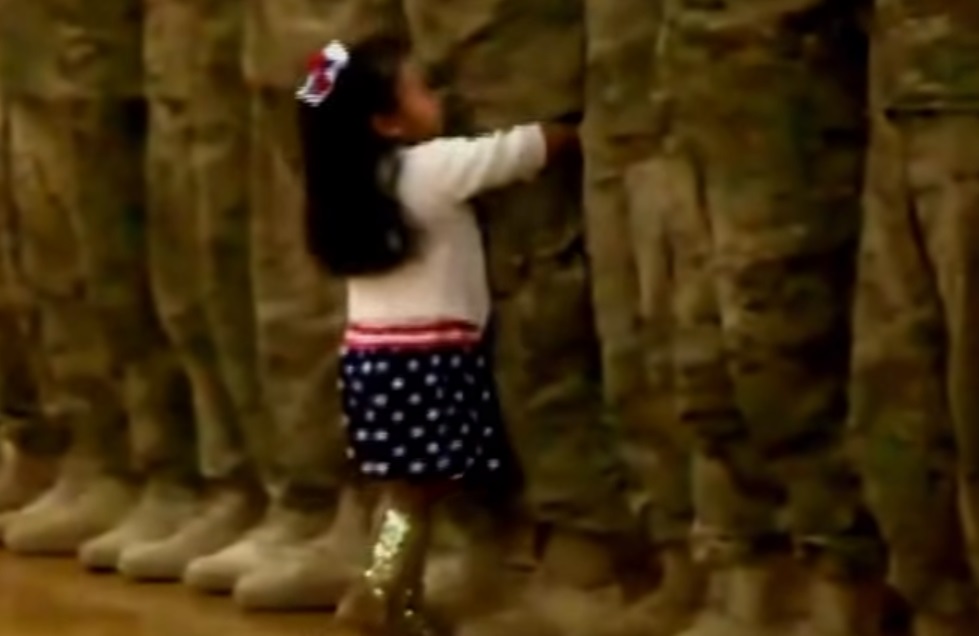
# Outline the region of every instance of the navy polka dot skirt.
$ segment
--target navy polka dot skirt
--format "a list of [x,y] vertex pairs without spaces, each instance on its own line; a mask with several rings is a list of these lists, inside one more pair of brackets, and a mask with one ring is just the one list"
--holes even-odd
[[469,344],[441,344],[422,347],[347,347],[341,357],[341,389],[348,442],[348,455],[362,475],[369,478],[398,480],[459,479],[496,473],[504,470],[509,448],[503,427],[489,364],[483,347]]

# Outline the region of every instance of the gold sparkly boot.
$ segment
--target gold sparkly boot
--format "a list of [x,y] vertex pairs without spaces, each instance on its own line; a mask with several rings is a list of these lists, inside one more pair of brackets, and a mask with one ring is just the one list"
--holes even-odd
[[368,568],[340,603],[336,614],[337,622],[375,636],[438,636],[439,632],[421,612],[421,590],[425,560],[431,532],[431,515],[394,504],[388,506],[382,511],[372,549]]

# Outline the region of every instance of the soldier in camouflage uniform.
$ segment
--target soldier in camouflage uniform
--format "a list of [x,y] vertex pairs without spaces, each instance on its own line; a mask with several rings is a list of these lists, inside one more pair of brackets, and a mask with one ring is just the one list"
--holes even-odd
[[979,150],[973,135],[979,133],[979,4],[963,0],[877,0],[874,30],[872,91],[873,134],[868,173],[855,322],[853,423],[869,498],[890,548],[890,581],[915,609],[917,636],[975,633],[979,565],[979,405],[975,386],[979,380],[979,348],[974,349],[979,273],[974,264],[979,256]]
[[154,316],[146,278],[141,162],[145,119],[141,91],[139,6],[135,1],[92,7],[78,2],[0,3],[2,79],[7,97],[13,198],[23,249],[22,265],[28,293],[36,306],[43,373],[45,416],[69,427],[72,443],[55,487],[8,522],[4,539],[12,550],[29,553],[73,553],[86,540],[110,529],[132,509],[136,473],[149,478],[143,499],[117,533],[103,538],[94,551],[83,550],[83,559],[91,565],[111,564],[130,532],[142,535],[160,532],[161,518],[170,519],[169,492],[194,490],[193,437],[187,433],[186,392]]
[[[849,301],[853,288],[864,152],[866,45],[860,21],[861,3],[825,0],[747,0],[727,4],[669,0],[662,38],[662,88],[669,97],[669,138],[666,155],[684,232],[674,244],[683,250],[677,259],[694,278],[677,286],[675,358],[679,414],[698,440],[694,476],[698,552],[713,568],[716,598],[687,634],[691,636],[777,633],[802,620],[811,634],[876,634],[882,552],[844,453],[849,343]],[[807,594],[798,594],[790,554],[792,546],[805,558]],[[785,605],[787,600],[805,599],[804,607]]]
[[697,238],[684,231],[684,205],[675,199],[683,180],[662,151],[666,115],[657,75],[664,2],[657,0],[593,0],[585,2],[586,52],[584,147],[586,163],[585,197],[592,286],[598,330],[604,353],[603,380],[608,402],[623,428],[623,449],[636,485],[632,498],[639,506],[645,539],[663,574],[658,588],[635,603],[620,618],[607,624],[600,634],[648,636],[677,634],[703,603],[703,570],[692,562],[689,538],[693,523],[692,464],[693,438],[676,416],[673,375],[673,299],[691,285],[687,257]]
[[44,416],[42,411],[40,362],[33,336],[36,322],[24,287],[20,259],[20,236],[12,198],[10,175],[9,123],[2,95],[0,95],[0,533],[4,519],[10,519],[13,512],[24,506],[49,487],[57,469],[58,460],[68,442],[66,431]]
[[[232,277],[241,286],[227,292],[226,307],[239,306],[239,315],[220,313],[212,323],[215,334],[229,333],[229,320],[241,321],[241,311],[248,311],[255,350],[249,353],[249,386],[267,402],[266,443],[258,443],[257,419],[242,430],[272,500],[264,522],[225,550],[190,566],[185,580],[198,588],[223,591],[234,589],[236,601],[248,609],[292,609],[332,606],[358,571],[368,513],[353,494],[342,496],[345,460],[339,413],[336,370],[343,316],[342,289],[324,280],[305,252],[302,222],[302,193],[295,122],[294,91],[307,53],[321,46],[332,31],[353,20],[370,30],[373,3],[360,1],[303,6],[277,2],[221,3],[223,13],[210,16],[211,33],[220,33],[220,23],[229,37],[234,17],[235,42],[213,43],[213,51],[222,55],[213,72],[197,79],[205,85],[194,91],[202,113],[210,117],[198,123],[213,126],[207,135],[215,139],[228,112],[235,113],[234,137],[239,148],[248,147],[247,154],[229,152],[211,166],[210,180],[220,179],[250,201],[247,217],[225,219],[222,240],[228,257],[233,246],[237,267],[248,267],[247,293],[243,276]],[[246,362],[239,349],[239,357],[226,356],[226,369]],[[213,286],[227,289],[228,274],[210,279]],[[239,368],[236,376],[241,387],[245,369]]]
[[235,2],[144,2],[142,37],[148,117],[146,157],[148,252],[153,294],[160,319],[191,385],[199,470],[208,485],[197,514],[168,535],[130,546],[122,555],[119,569],[133,579],[179,580],[192,560],[225,547],[251,527],[261,515],[266,500],[253,453],[269,446],[254,434],[265,431],[260,391],[252,384],[254,365],[249,356],[254,346],[248,273],[247,208],[242,179],[244,107],[237,57],[240,44],[241,9]]
[[[332,433],[325,416],[316,417],[314,426],[297,433],[275,427],[297,419],[303,391],[332,393],[333,383],[314,373],[311,366],[300,367],[303,383],[288,394],[274,393],[264,380],[262,351],[266,341],[258,330],[266,309],[256,302],[256,274],[264,271],[254,252],[254,208],[249,201],[249,102],[242,69],[246,6],[227,0],[202,2],[174,0],[150,3],[145,22],[146,89],[150,102],[150,139],[148,152],[151,252],[154,289],[161,316],[193,386],[198,428],[200,468],[210,491],[202,513],[166,540],[128,552],[124,568],[135,578],[182,578],[192,587],[209,592],[228,592],[249,572],[278,559],[278,551],[304,543],[329,527],[334,499],[328,480],[325,496],[316,477],[324,435]],[[292,338],[273,358],[272,376],[295,377],[294,358],[319,351],[317,346]],[[280,440],[306,449],[311,463],[299,467]],[[288,278],[271,280],[276,289],[289,289]],[[269,205],[268,209],[282,222],[279,206]],[[271,310],[278,319],[280,306]]]

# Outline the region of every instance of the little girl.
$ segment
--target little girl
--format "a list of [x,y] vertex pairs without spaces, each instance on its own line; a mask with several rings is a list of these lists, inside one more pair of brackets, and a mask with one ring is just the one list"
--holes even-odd
[[534,177],[554,154],[576,145],[574,130],[560,125],[528,125],[476,138],[444,138],[441,107],[402,39],[374,38],[349,49],[335,41],[313,57],[307,78],[297,93],[305,170],[307,248],[327,272],[347,279],[348,317],[340,374],[349,455],[362,476],[380,483],[382,496],[369,567],[338,608],[338,618],[364,631],[386,634],[430,634],[432,628],[418,610],[433,504],[463,478],[477,477],[484,484],[505,471],[505,434],[497,417],[491,372],[481,346],[491,310],[481,235],[468,200],[484,191]]

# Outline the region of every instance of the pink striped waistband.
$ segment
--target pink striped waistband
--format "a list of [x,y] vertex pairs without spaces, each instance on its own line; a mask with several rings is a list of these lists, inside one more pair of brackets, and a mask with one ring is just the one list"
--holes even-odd
[[407,348],[428,348],[444,346],[469,346],[478,344],[482,338],[482,330],[476,325],[460,320],[439,320],[429,322],[398,325],[385,325],[362,323],[351,323],[346,330],[344,340],[344,347],[357,349],[386,347]]

